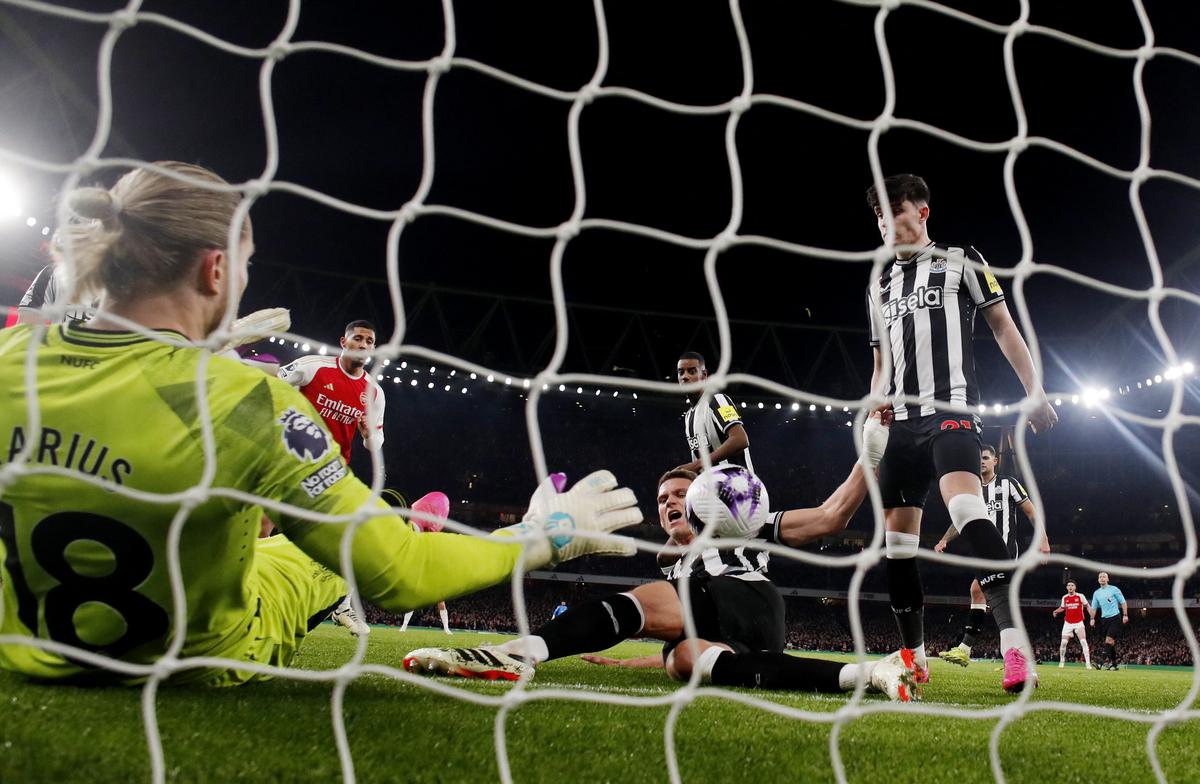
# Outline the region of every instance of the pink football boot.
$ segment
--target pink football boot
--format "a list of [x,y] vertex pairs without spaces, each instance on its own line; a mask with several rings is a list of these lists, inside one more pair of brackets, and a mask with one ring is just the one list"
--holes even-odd
[[414,502],[411,508],[415,511],[422,512],[437,517],[440,521],[434,521],[419,519],[413,521],[422,530],[428,532],[437,532],[442,530],[443,526],[440,520],[444,520],[449,516],[450,503],[447,495],[439,491],[432,491]]

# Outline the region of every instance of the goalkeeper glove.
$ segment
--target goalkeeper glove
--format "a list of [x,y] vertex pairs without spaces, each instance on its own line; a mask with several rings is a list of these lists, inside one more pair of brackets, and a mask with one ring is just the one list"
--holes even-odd
[[561,492],[566,484],[566,475],[561,473],[552,474],[537,487],[521,523],[497,530],[494,536],[509,537],[532,533],[542,533],[542,537],[529,543],[526,564],[528,569],[538,569],[585,555],[600,554],[631,556],[637,552],[631,539],[623,537],[618,541],[576,537],[572,532],[579,531],[606,533],[641,522],[643,518],[632,490],[618,487],[616,477],[606,469],[590,474],[575,484],[569,492]]
[[256,311],[233,321],[230,328],[230,337],[217,353],[221,353],[260,340],[274,332],[285,332],[291,327],[290,312],[287,308],[270,308]]

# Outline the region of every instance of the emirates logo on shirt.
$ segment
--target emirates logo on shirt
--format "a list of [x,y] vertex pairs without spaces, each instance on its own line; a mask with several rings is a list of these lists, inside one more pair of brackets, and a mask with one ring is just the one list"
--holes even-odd
[[287,450],[299,460],[316,463],[329,452],[329,440],[325,431],[309,417],[294,408],[290,407],[282,413],[277,421],[282,427],[282,439]]

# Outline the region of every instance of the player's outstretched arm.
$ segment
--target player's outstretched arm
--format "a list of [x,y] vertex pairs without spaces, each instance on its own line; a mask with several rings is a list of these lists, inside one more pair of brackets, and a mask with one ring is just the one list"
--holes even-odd
[[821,537],[844,529],[865,498],[868,492],[865,471],[875,470],[886,448],[889,430],[882,422],[878,414],[874,414],[866,420],[863,434],[865,463],[857,463],[846,480],[818,507],[784,511],[779,526],[779,541],[791,547],[799,547]]
[[1001,301],[984,308],[982,312],[1002,352],[1018,376],[1028,396],[1035,400],[1037,407],[1028,420],[1036,433],[1046,432],[1058,422],[1057,412],[1047,398],[1041,385],[1037,383],[1033,361],[1027,345],[1012,317],[1005,303]]

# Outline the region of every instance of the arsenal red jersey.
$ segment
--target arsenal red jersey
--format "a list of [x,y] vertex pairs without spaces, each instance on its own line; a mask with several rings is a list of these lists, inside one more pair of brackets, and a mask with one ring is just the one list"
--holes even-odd
[[338,357],[332,356],[312,355],[300,358],[279,370],[278,377],[297,388],[312,403],[341,449],[343,460],[348,462],[359,419],[365,416],[373,443],[382,445],[384,437],[383,424],[385,402],[382,390],[366,369],[362,369],[358,378],[352,377],[343,370]]
[[1069,624],[1082,623],[1084,619],[1084,610],[1086,605],[1086,601],[1079,593],[1074,594],[1067,594],[1062,597],[1061,604],[1065,609],[1065,622]]

